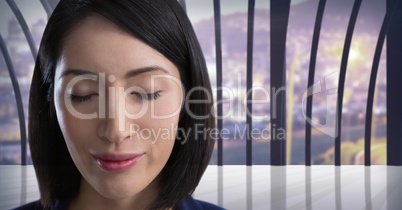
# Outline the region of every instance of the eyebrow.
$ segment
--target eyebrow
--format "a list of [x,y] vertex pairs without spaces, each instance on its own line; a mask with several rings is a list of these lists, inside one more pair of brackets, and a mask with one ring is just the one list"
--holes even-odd
[[141,74],[148,73],[146,72],[160,71],[166,74],[170,75],[170,73],[165,69],[159,66],[146,66],[148,67],[144,67],[137,69],[132,70],[127,72],[124,77],[127,79],[133,77],[137,76]]
[[[137,69],[131,70],[126,73],[124,77],[126,79],[133,77],[135,77],[142,74],[155,71],[160,71],[164,73],[165,74],[170,74],[167,70],[159,66],[148,66],[146,67],[142,67]],[[98,73],[95,73],[90,71],[79,69],[66,69],[61,75],[59,78],[60,79],[67,76],[72,75],[76,76],[89,75],[93,75],[97,76]]]

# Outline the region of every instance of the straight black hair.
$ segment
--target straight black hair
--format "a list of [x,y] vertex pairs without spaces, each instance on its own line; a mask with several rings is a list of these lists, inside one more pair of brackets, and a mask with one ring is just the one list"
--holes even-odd
[[[61,0],[50,17],[44,32],[36,61],[31,87],[29,105],[29,140],[32,158],[38,181],[42,205],[46,208],[51,208],[57,200],[68,201],[78,194],[81,175],[72,160],[67,148],[58,123],[54,106],[53,93],[55,69],[60,58],[64,40],[79,22],[92,14],[100,14],[135,37],[159,52],[176,65],[179,70],[182,83],[187,91],[195,87],[203,87],[205,91],[195,91],[188,97],[192,100],[210,100],[212,95],[211,87],[205,62],[201,49],[191,24],[186,14],[176,0]],[[212,100],[210,103],[190,104],[189,109],[182,109],[178,127],[190,132],[190,139],[186,139],[186,143],[178,141],[185,138],[177,135],[172,153],[166,165],[161,172],[162,186],[156,199],[149,207],[149,209],[160,209],[176,207],[181,201],[192,194],[199,182],[208,164],[214,146],[214,142],[209,133],[215,122],[212,112]],[[196,126],[202,125],[206,133],[196,132]],[[192,117],[195,116],[210,116],[202,119]],[[186,111],[191,111],[192,116]]]

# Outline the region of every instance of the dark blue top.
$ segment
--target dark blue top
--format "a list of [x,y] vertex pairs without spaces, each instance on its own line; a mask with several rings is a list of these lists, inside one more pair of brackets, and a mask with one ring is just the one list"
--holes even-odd
[[[222,210],[224,209],[213,204],[193,199],[192,197],[187,197],[189,198],[184,199],[177,209],[178,210]],[[22,206],[15,209],[13,210],[44,210],[43,206],[40,203],[40,201],[35,201],[33,202],[32,202]],[[52,210],[67,210],[68,203],[64,202],[56,202]]]

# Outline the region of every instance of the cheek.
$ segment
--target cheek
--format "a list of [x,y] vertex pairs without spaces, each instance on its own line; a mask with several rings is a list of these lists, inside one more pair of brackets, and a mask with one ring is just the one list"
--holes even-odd
[[79,171],[84,177],[88,177],[88,175],[92,174],[93,169],[93,165],[89,155],[89,151],[93,148],[95,136],[95,132],[93,127],[93,123],[89,120],[82,120],[78,119],[70,114],[65,112],[60,116],[58,114],[58,119],[65,142],[69,153],[75,165]]
[[77,120],[76,118],[71,116],[67,114],[68,115],[63,115],[66,117],[59,118],[59,122],[61,129],[63,135],[69,151],[71,156],[74,158],[78,156],[80,152],[86,148],[87,148],[88,140],[91,139],[90,131],[91,129],[90,123],[82,123],[81,120]]
[[159,140],[158,142],[151,146],[152,161],[156,163],[156,165],[162,166],[163,167],[166,163],[170,156],[173,149],[174,144],[174,140]]
[[72,158],[76,160],[76,159],[81,157],[84,151],[89,148],[90,142],[92,138],[93,140],[96,133],[96,126],[92,120],[79,119],[71,114],[68,109],[60,103],[56,103],[55,106],[57,119],[62,133],[70,154]]
[[156,163],[157,165],[162,166],[166,163],[170,156],[174,146],[176,140],[175,139],[177,131],[178,115],[168,119],[151,120],[147,122],[152,122],[152,124],[148,124],[148,128],[146,124],[141,125],[144,126],[139,134],[141,135],[134,138],[143,139],[149,139],[146,141],[149,146],[150,161],[154,164]]
[[159,174],[160,172],[165,166],[168,160],[171,155],[174,145],[174,140],[160,140],[150,146],[150,148],[149,152],[150,156],[149,158],[148,166],[152,166],[154,173]]
[[94,119],[90,119],[88,113],[97,113],[97,103],[93,102],[87,103],[84,105],[71,103],[70,99],[66,99],[65,97],[70,97],[65,95],[65,92],[61,84],[56,83],[54,96],[55,102],[54,102],[57,119],[61,130],[66,141],[78,141],[79,139],[83,139],[88,138],[91,133],[94,129],[95,123]]
[[158,100],[154,101],[153,108],[151,105],[152,112],[154,113],[154,117],[162,119],[173,118],[177,115],[179,115],[182,108],[182,95],[178,94],[181,92],[177,92],[173,93],[169,93],[163,96]]

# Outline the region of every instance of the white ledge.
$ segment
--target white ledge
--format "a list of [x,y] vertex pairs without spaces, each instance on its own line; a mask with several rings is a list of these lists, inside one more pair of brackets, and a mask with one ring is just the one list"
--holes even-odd
[[[207,169],[199,185],[194,194],[195,198],[219,205],[228,209],[287,209],[291,210],[308,209],[384,209],[388,210],[401,209],[402,205],[402,167],[390,166],[343,166],[339,167],[329,166],[313,166],[309,167],[301,166],[219,166],[210,165]],[[39,199],[38,187],[32,166],[12,166],[0,165],[0,209],[9,209]]]

